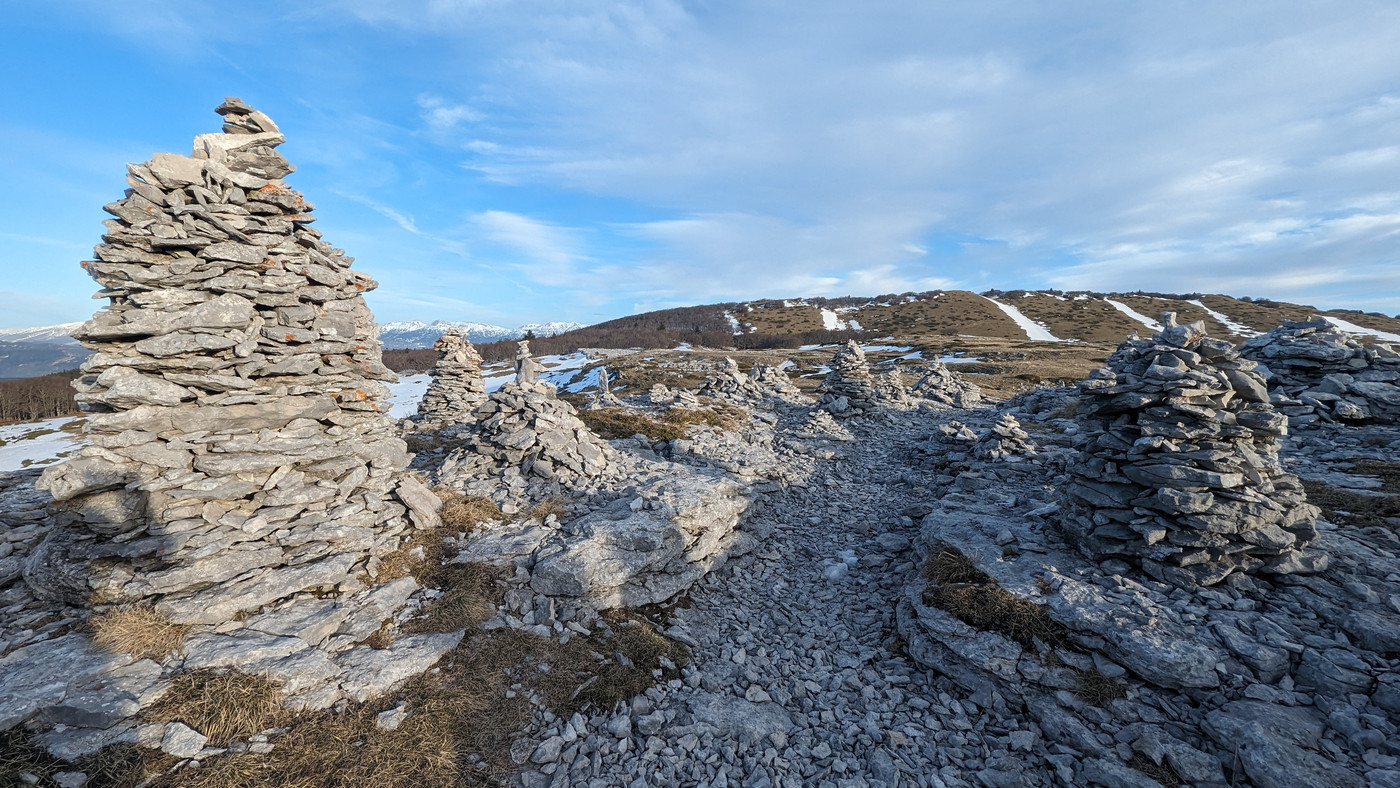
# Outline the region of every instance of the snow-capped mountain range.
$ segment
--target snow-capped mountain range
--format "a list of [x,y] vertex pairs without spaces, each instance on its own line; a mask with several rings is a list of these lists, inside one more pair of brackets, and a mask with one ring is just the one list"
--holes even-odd
[[[69,335],[84,323],[74,322],[52,326],[0,329],[0,379],[25,378],[76,369],[90,353]],[[519,338],[531,332],[536,336],[550,336],[583,327],[580,323],[558,321],[525,324],[514,329],[476,322],[422,321],[381,323],[380,339],[386,349],[429,348],[449,328],[461,329],[474,344]]]
[[551,336],[584,327],[582,323],[555,321],[543,323],[528,323],[514,329],[488,324],[474,322],[434,321],[430,323],[419,321],[401,321],[381,324],[379,338],[385,349],[401,349],[428,348],[449,329],[455,328],[464,332],[470,341],[477,344],[524,337],[528,332],[536,336]]

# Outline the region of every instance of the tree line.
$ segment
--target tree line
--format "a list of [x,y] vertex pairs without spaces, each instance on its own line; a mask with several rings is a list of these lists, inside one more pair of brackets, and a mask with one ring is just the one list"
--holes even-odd
[[75,414],[78,410],[70,383],[79,373],[75,370],[24,379],[0,380],[0,423],[31,421]]

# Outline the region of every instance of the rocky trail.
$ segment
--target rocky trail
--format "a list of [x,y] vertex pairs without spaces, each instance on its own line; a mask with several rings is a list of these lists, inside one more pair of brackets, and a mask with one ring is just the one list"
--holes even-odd
[[835,457],[817,465],[809,479],[769,496],[753,528],[772,531],[762,547],[700,582],[673,612],[667,634],[691,645],[695,665],[684,668],[685,677],[654,688],[615,715],[588,719],[586,737],[565,726],[545,733],[531,769],[521,775],[523,785],[845,786],[968,785],[978,772],[989,771],[995,784],[1023,784],[1021,767],[1032,736],[995,708],[992,697],[975,698],[908,660],[894,631],[894,612],[906,578],[916,571],[910,548],[917,514],[927,511],[927,490],[904,481],[912,439],[866,440],[873,433],[911,436],[931,426],[927,414],[891,412],[881,422],[855,427],[857,441],[834,445]]

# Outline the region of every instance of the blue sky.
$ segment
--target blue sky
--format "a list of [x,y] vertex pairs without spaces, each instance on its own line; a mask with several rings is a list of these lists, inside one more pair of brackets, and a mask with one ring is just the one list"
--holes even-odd
[[1400,6],[1392,2],[830,2],[434,0],[222,3],[152,0],[106,2],[9,0],[6,4],[0,82],[0,328],[85,320],[96,285],[77,267],[100,237],[103,204],[121,196],[125,164],[159,151],[187,152],[193,135],[219,129],[213,109],[227,94],[240,96],[278,121],[289,140],[281,149],[299,169],[287,180],[318,206],[319,228],[382,284],[369,300],[380,320],[596,321],[647,309],[748,298],[885,293],[936,288],[1041,288],[1226,292],[1396,313],[1400,304]]

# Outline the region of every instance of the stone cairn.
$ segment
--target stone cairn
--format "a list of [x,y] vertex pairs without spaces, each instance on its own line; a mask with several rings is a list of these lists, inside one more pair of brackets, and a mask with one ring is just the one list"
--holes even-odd
[[978,405],[982,400],[980,388],[949,368],[940,361],[935,360],[926,366],[924,373],[911,389],[913,395],[944,405],[960,408],[969,408]]
[[609,373],[606,366],[600,366],[597,370],[598,385],[595,391],[590,394],[586,407],[590,410],[596,410],[623,406],[621,400],[611,392]]
[[743,373],[732,358],[726,357],[720,369],[709,374],[697,392],[698,396],[741,401],[760,401],[773,397],[790,400],[802,396],[800,391],[780,369],[771,365],[755,364],[748,374]]
[[662,383],[654,383],[648,393],[648,400],[652,405],[676,407],[686,409],[694,409],[702,406],[694,392],[681,388],[673,389]]
[[858,416],[876,408],[876,397],[873,378],[863,350],[853,339],[839,350],[829,363],[830,372],[818,388],[821,394],[817,407],[828,411],[838,417]]
[[485,386],[481,372],[482,358],[460,330],[450,329],[433,344],[439,356],[432,373],[432,379],[419,405],[418,420],[428,425],[440,426],[469,423],[473,419],[472,412],[486,400]]
[[1319,421],[1370,421],[1393,424],[1400,423],[1400,353],[1386,345],[1365,346],[1338,330],[1327,320],[1319,318],[1305,322],[1285,321],[1276,329],[1245,341],[1239,348],[1241,355],[1265,367],[1275,405],[1296,426]]
[[972,450],[974,457],[985,461],[1002,462],[1019,462],[1026,458],[1035,456],[1037,452],[1034,442],[1030,438],[1029,434],[1022,429],[1019,422],[1009,413],[1003,413],[994,424],[979,436]]
[[441,476],[458,480],[478,476],[507,474],[520,478],[534,477],[567,484],[602,475],[608,467],[609,448],[605,441],[589,430],[569,403],[558,398],[554,385],[540,379],[540,365],[530,354],[527,341],[520,341],[516,359],[516,380],[506,383],[476,410],[478,428],[465,449],[453,453],[443,465]]
[[93,353],[75,384],[91,444],[78,458],[46,470],[38,485],[59,500],[56,528],[26,566],[26,578],[41,596],[73,602],[150,603],[179,624],[221,624],[302,589],[352,584],[374,556],[392,550],[409,524],[407,501],[420,528],[437,525],[432,495],[405,475],[406,448],[388,414],[390,372],[383,364],[374,321],[361,295],[377,285],[311,227],[313,206],[279,180],[294,169],[274,148],[285,139],[268,116],[231,97],[216,110],[225,117],[223,133],[196,136],[193,156],[161,153],[143,165],[128,165],[128,195],[104,208],[112,215],[95,260],[83,263],[111,303],[73,334]]
[[908,406],[911,401],[902,371],[896,366],[891,365],[888,369],[882,370],[874,374],[872,384],[876,400],[886,405],[901,406]]
[[1148,340],[1128,340],[1080,385],[1080,456],[1071,466],[1067,510],[1061,523],[1067,537],[1095,560],[1119,559],[1138,566],[1155,579],[1188,588],[1216,584],[1234,572],[1291,573],[1324,569],[1326,556],[1300,552],[1317,534],[1314,524],[1319,511],[1308,503],[1298,479],[1282,470],[1278,460],[1278,437],[1287,431],[1287,418],[1270,406],[1262,375],[1227,342],[1206,337],[1203,322],[1177,326],[1174,313],[1162,314],[1163,330]]

